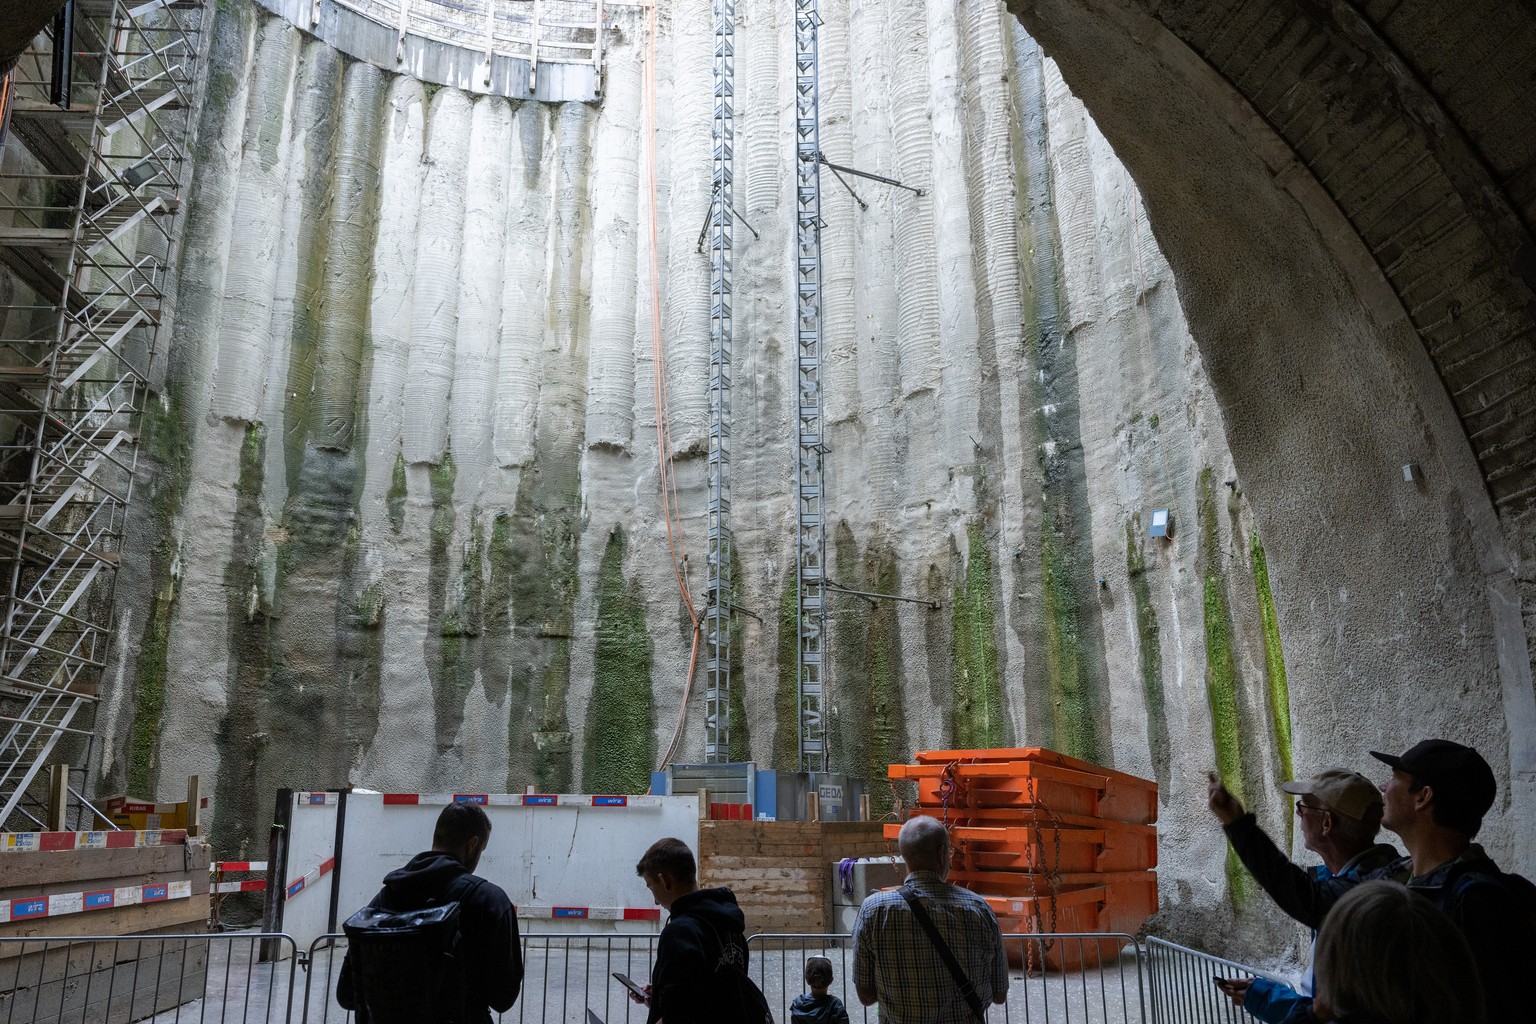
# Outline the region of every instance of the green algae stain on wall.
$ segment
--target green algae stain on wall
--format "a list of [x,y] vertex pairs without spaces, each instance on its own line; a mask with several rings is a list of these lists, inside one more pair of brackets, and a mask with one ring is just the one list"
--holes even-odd
[[[878,819],[893,810],[892,789],[886,782],[888,764],[908,762],[911,752],[907,747],[900,652],[902,648],[896,602],[887,600],[879,602],[870,612],[863,654],[867,669],[868,708],[864,711],[869,720],[865,760],[859,771],[867,780],[872,816]],[[896,551],[888,541],[877,535],[869,546],[865,563],[865,582],[873,592],[888,594],[900,594],[901,582]]]
[[1069,755],[1096,762],[1102,759],[1095,719],[1096,711],[1088,690],[1081,633],[1082,618],[1071,557],[1062,536],[1055,528],[1053,503],[1047,500],[1043,509],[1041,536],[1042,608],[1046,669],[1051,691],[1053,746]]
[[[1243,803],[1247,803],[1241,740],[1241,726],[1237,697],[1239,682],[1234,645],[1232,617],[1225,590],[1218,536],[1216,503],[1212,485],[1213,471],[1208,466],[1199,475],[1197,507],[1200,549],[1199,557],[1202,564],[1203,612],[1206,647],[1206,687],[1211,719],[1217,773],[1223,784]],[[1228,845],[1225,865],[1230,897],[1235,905],[1242,906],[1248,898],[1248,875]]]
[[514,568],[508,577],[515,653],[508,675],[511,688],[508,775],[509,791],[519,791],[532,780],[546,791],[569,791],[574,772],[570,725],[565,713],[570,680],[570,649],[577,585],[577,564],[580,527],[579,466],[553,451],[544,453],[522,475],[509,526],[507,560]]
[[1006,735],[997,666],[991,558],[979,524],[968,527],[968,555],[963,570],[956,573],[952,621],[951,654],[953,685],[950,730],[954,746],[961,749],[998,747],[1004,745]]
[[506,511],[500,511],[493,517],[488,548],[489,577],[484,599],[484,648],[482,658],[482,677],[488,699],[495,704],[500,704],[505,697],[509,683],[513,653],[511,594],[515,560],[512,542],[511,517]]
[[[870,695],[868,665],[865,655],[870,619],[870,605],[864,599],[835,593],[829,595],[828,631],[832,658],[830,674],[836,681],[836,698],[828,709],[832,770],[862,776],[867,757]],[[842,585],[857,590],[868,590],[857,540],[847,520],[839,520],[833,532],[832,577]]]
[[646,625],[645,610],[637,586],[624,580],[626,540],[622,526],[611,531],[599,566],[593,690],[588,704],[583,765],[583,784],[586,791],[601,793],[645,793],[650,785],[650,771],[656,755],[655,722],[651,668],[652,644]]
[[792,571],[785,574],[779,603],[777,661],[778,672],[774,706],[776,726],[773,748],[774,768],[786,771],[800,770],[799,741],[799,695],[798,597],[796,574]]
[[[750,725],[745,706],[745,693],[747,689],[745,640],[742,615],[733,611],[729,621],[731,686],[728,704],[729,722],[728,759],[735,762],[751,760]],[[729,559],[731,586],[727,596],[734,609],[742,605],[741,590],[744,576],[737,548],[732,543],[729,548]]]
[[1163,665],[1160,630],[1148,580],[1140,517],[1134,514],[1126,523],[1127,568],[1134,606],[1141,679],[1147,719],[1149,749],[1161,800],[1166,805],[1169,797],[1171,752],[1163,677]]
[[135,710],[129,734],[127,774],[127,791],[136,794],[154,794],[158,777],[159,733],[163,714],[170,626],[179,587],[177,580],[169,579],[157,589],[152,610],[141,639],[137,669]]
[[463,652],[463,631],[459,622],[461,611],[456,601],[450,601],[449,586],[452,579],[450,546],[457,521],[452,500],[458,468],[450,452],[440,464],[427,466],[432,510],[428,528],[428,577],[427,586],[428,628],[424,638],[424,655],[433,694],[435,746],[440,753],[452,748],[462,721],[463,703],[455,677]]
[[157,468],[149,489],[149,516],[156,539],[150,553],[149,578],[155,583],[153,604],[141,635],[139,653],[135,663],[134,712],[127,738],[125,791],[137,795],[153,795],[158,781],[159,739],[168,669],[168,644],[180,583],[176,567],[181,559],[175,525],[183,507],[190,476],[191,424],[183,385],[173,380],[168,383],[163,401],[146,401],[142,422],[145,449]]
[[232,851],[259,839],[253,825],[264,811],[257,778],[271,739],[266,703],[267,685],[272,668],[272,607],[261,581],[265,523],[261,502],[267,433],[260,424],[249,424],[241,448],[231,549],[224,573],[227,631],[227,704],[216,734],[216,744],[220,753],[217,792],[221,795],[213,815],[214,835],[223,850]]
[[1294,778],[1292,735],[1288,682],[1276,611],[1267,566],[1267,558],[1256,531],[1251,536],[1251,551],[1265,650],[1266,687],[1277,749],[1278,765],[1282,781]]
[[404,526],[406,502],[408,496],[407,473],[403,452],[397,452],[386,500],[387,517],[393,531],[397,535],[403,531]]

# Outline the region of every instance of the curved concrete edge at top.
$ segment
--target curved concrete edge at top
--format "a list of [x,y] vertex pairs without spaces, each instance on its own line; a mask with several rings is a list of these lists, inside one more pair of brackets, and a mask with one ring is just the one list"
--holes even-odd
[[601,88],[596,68],[590,63],[540,62],[537,68],[537,88],[531,88],[530,61],[503,54],[494,55],[486,75],[486,49],[472,49],[407,30],[402,39],[397,26],[385,25],[333,0],[256,0],[262,7],[342,52],[391,72],[407,74],[424,82],[449,86],[472,93],[555,102],[573,101],[597,102]]

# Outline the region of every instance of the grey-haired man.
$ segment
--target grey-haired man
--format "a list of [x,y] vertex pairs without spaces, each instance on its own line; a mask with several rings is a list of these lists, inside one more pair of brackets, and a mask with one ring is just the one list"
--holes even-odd
[[[1313,893],[1318,882],[1335,879],[1350,885],[1399,859],[1396,848],[1375,842],[1383,817],[1383,798],[1376,786],[1360,774],[1332,768],[1306,779],[1284,782],[1280,789],[1298,797],[1296,805],[1304,846],[1323,860],[1323,864],[1302,871],[1285,858],[1242,805],[1212,776],[1210,788],[1210,807],[1223,825],[1235,852],[1265,889],[1287,913]],[[1224,981],[1221,988],[1233,1001],[1267,1024],[1279,1024],[1301,1003],[1311,1001],[1311,977],[1309,971],[1296,989],[1264,979]],[[1315,932],[1319,924],[1304,920]]]

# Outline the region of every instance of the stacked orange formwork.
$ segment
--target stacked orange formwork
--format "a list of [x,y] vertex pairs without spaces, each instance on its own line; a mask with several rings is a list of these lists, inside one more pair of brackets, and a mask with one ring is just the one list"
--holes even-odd
[[[1157,784],[1039,747],[917,752],[914,765],[890,765],[888,777],[916,782],[919,797],[912,813],[933,815],[949,827],[953,850],[950,880],[987,897],[1005,933],[1136,933],[1157,908],[1156,849]],[[1014,944],[1009,955],[1054,969],[1088,968],[1115,954],[1113,944],[1044,941],[1023,952]],[[896,838],[900,825],[886,825],[886,838]]]

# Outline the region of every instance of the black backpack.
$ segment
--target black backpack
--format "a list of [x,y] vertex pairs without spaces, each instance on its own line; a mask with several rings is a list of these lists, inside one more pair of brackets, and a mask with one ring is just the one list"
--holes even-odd
[[701,919],[695,918],[713,937],[717,951],[710,990],[719,1005],[716,1020],[724,1024],[774,1024],[774,1018],[764,995],[746,972],[745,950],[733,941],[726,942],[713,927]]
[[355,913],[344,924],[359,1020],[375,1024],[465,1024],[471,1019],[467,1011],[467,972],[460,951],[460,902],[484,880],[467,873],[454,881],[442,901],[414,910],[396,910],[367,906]]
[[1529,1020],[1526,976],[1536,959],[1536,885],[1523,876],[1473,862],[1454,866],[1446,878],[1437,903],[1446,913],[1460,913],[1468,894],[1480,890],[1484,916],[1480,921],[1459,920],[1475,958],[1488,1002],[1487,1015],[1488,1021]]

